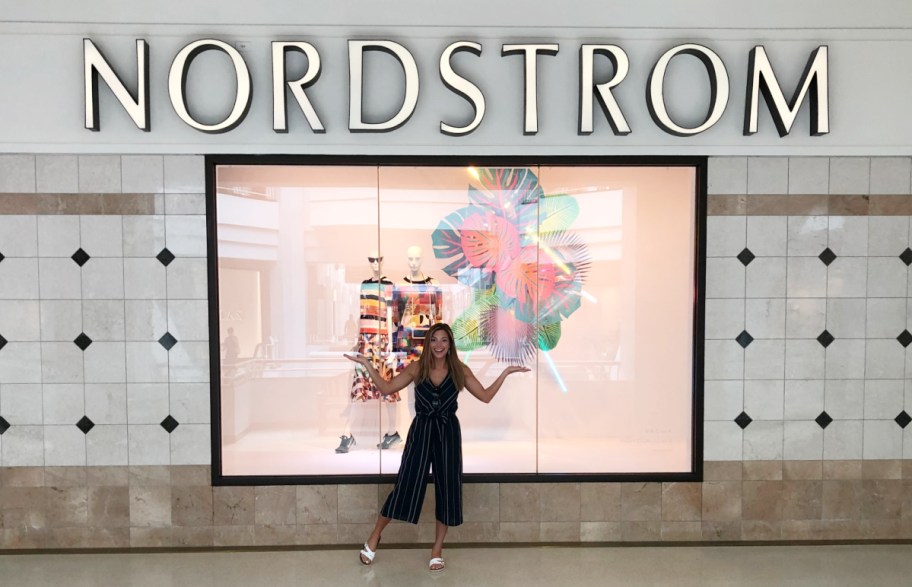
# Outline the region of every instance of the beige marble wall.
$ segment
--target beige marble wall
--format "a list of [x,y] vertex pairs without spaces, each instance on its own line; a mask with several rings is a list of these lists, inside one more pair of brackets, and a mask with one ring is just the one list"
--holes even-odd
[[[465,485],[465,524],[450,529],[449,543],[644,542],[720,542],[798,540],[912,540],[912,460],[885,461],[783,461],[707,462],[703,483],[489,483]],[[142,466],[138,467],[20,467],[0,469],[0,549],[27,549],[232,547],[360,544],[370,531],[390,485],[328,485],[211,487],[208,466]],[[419,525],[393,523],[384,534],[384,543],[431,543],[434,533],[433,492],[429,492]]]

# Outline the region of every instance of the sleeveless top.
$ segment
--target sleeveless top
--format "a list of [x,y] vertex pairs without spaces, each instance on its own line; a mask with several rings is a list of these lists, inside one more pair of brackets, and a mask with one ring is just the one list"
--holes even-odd
[[448,372],[446,376],[439,386],[434,385],[429,378],[415,384],[415,400],[416,418],[432,418],[446,422],[450,416],[454,416],[458,406],[458,392],[454,382]]

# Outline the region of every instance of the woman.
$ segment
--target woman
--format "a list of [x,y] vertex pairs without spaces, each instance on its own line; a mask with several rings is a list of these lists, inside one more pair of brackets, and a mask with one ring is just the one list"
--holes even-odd
[[417,524],[426,490],[429,467],[433,467],[436,503],[436,537],[429,564],[430,571],[442,571],[445,565],[442,555],[443,543],[448,527],[462,524],[462,467],[461,430],[456,414],[458,393],[464,388],[481,401],[489,404],[509,374],[530,371],[526,367],[508,366],[489,387],[483,386],[468,367],[459,360],[450,327],[444,323],[437,323],[428,330],[420,357],[389,381],[384,380],[366,356],[344,355],[363,366],[383,396],[394,393],[415,382],[416,415],[410,427],[399,471],[394,488],[382,508],[374,529],[360,553],[361,564],[371,565],[383,531],[393,518]]

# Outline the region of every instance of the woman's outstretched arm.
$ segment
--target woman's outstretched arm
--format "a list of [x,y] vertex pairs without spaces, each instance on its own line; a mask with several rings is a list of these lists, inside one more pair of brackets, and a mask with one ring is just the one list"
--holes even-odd
[[387,382],[374,367],[369,359],[365,356],[360,354],[356,355],[344,354],[345,357],[363,366],[382,395],[385,396],[396,392],[404,388],[413,381],[417,372],[417,362],[411,363],[400,373]]
[[529,367],[519,366],[510,366],[504,369],[503,371],[492,384],[486,387],[482,385],[474,375],[470,368],[463,364],[465,376],[465,388],[474,396],[484,403],[489,403],[500,389],[505,380],[510,374],[526,372],[530,371]]

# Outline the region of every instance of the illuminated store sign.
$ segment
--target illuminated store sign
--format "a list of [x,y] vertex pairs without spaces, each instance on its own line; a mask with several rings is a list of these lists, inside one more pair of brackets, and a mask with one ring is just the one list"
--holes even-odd
[[[204,133],[226,133],[242,123],[250,108],[254,89],[248,64],[236,47],[218,39],[201,39],[184,46],[173,59],[168,77],[168,93],[174,111],[184,123]],[[645,90],[646,105],[655,124],[666,133],[682,137],[693,136],[712,128],[721,118],[728,105],[730,84],[726,64],[711,48],[687,42],[670,48],[652,65]],[[408,123],[417,106],[421,81],[414,55],[402,44],[387,40],[349,40],[349,132],[390,132]],[[817,136],[829,133],[828,82],[828,46],[818,46],[812,53],[790,99],[786,98],[764,47],[758,45],[749,51],[743,135],[757,134],[761,92],[780,137],[789,134],[802,104],[808,101],[810,114],[810,135]],[[615,134],[625,136],[632,131],[612,90],[624,82],[630,68],[630,58],[620,46],[611,44],[584,44],[579,47],[579,105],[578,132],[582,135],[592,134],[595,101]],[[327,129],[305,91],[318,82],[321,71],[320,53],[312,44],[301,41],[272,41],[273,130],[277,133],[288,133],[287,113],[289,93],[314,133],[324,133]],[[149,46],[144,39],[136,39],[136,94],[131,92],[92,40],[84,38],[85,129],[99,131],[98,80],[102,79],[138,128],[151,131],[150,109]],[[193,58],[209,50],[224,53],[230,58],[236,79],[233,107],[225,118],[214,124],[204,124],[188,110],[187,79]],[[671,118],[666,105],[672,98],[663,94],[666,74],[678,55],[692,55],[701,61],[709,75],[710,97],[706,115],[698,126],[682,126]],[[363,105],[372,97],[363,88],[363,57],[368,52],[384,52],[397,62],[404,72],[403,102],[396,113],[385,121],[365,122]],[[440,121],[440,133],[461,137],[474,131],[484,122],[486,98],[474,81],[453,70],[452,57],[463,51],[480,56],[484,47],[478,42],[456,41],[442,51],[438,65],[440,82],[467,101],[475,112],[472,120],[462,127]],[[538,61],[557,54],[561,48],[555,43],[502,44],[501,56],[522,58],[524,73],[524,135],[538,133]],[[307,58],[307,70],[299,79],[287,80],[287,57],[296,52]],[[596,59],[606,59],[613,65],[612,79],[596,80],[595,69]]]

